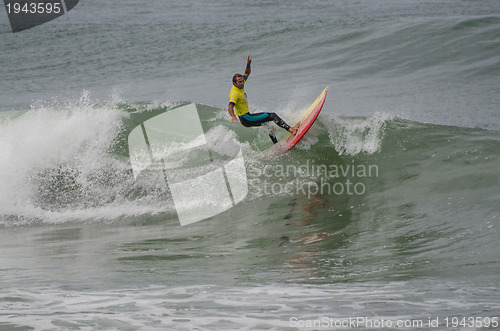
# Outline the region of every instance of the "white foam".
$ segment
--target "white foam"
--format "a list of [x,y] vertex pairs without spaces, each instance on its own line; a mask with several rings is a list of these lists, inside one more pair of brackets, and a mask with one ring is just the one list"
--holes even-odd
[[[323,321],[322,328],[329,330],[334,329],[333,321],[363,318],[378,322],[383,321],[422,321],[422,325],[428,326],[429,316],[440,317],[451,311],[476,311],[484,307],[484,302],[470,297],[458,301],[455,297],[436,299],[424,297],[430,288],[424,281],[366,283],[345,285],[341,284],[314,285],[280,284],[227,286],[215,285],[196,285],[171,287],[155,286],[98,291],[94,290],[86,291],[64,290],[48,287],[10,291],[7,298],[12,298],[5,310],[10,323],[40,329],[63,330],[74,328],[86,330],[97,329],[199,330],[211,329],[233,329],[243,330],[270,329],[274,330],[291,329],[313,330],[319,327],[307,327],[306,322]],[[465,284],[437,282],[433,289],[441,294]],[[488,287],[474,288],[474,293],[489,291]],[[498,308],[497,302],[487,302],[494,309]],[[359,322],[358,328],[367,328],[364,322]],[[295,274],[298,270],[289,270]]]
[[[95,104],[84,91],[79,100],[72,102],[53,102],[49,104],[38,103],[29,110],[16,117],[0,121],[0,218],[35,219],[50,222],[57,222],[70,218],[116,217],[125,213],[133,214],[163,210],[163,206],[144,207],[139,204],[131,204],[123,198],[123,190],[130,187],[129,162],[120,160],[108,153],[122,127],[122,119],[129,114],[111,105]],[[77,201],[71,199],[72,192],[60,191],[52,184],[57,183],[57,176],[66,176],[78,193]],[[45,206],[40,201],[40,196],[54,200]]]
[[392,115],[379,113],[375,113],[371,118],[335,118],[323,116],[321,120],[326,127],[332,144],[337,152],[341,155],[357,155],[361,153],[373,154],[379,152],[386,124],[386,122],[392,119]]

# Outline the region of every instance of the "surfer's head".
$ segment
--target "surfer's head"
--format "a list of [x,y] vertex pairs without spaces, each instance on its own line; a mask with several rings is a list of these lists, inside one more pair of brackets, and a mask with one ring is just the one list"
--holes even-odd
[[245,81],[244,76],[238,73],[236,73],[233,77],[233,85],[240,89],[243,89],[244,87]]

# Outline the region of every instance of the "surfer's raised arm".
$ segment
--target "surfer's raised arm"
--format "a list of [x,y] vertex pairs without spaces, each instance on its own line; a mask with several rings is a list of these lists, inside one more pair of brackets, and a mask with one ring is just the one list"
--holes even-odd
[[251,70],[251,64],[252,60],[250,56],[250,54],[248,54],[247,61],[247,63],[244,75],[245,76],[248,78],[249,74],[250,76]]

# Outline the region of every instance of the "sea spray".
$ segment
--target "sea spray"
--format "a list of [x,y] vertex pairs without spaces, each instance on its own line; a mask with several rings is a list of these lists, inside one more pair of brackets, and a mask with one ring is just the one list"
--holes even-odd
[[109,203],[124,195],[123,191],[129,189],[129,162],[124,162],[110,155],[109,151],[121,129],[123,117],[128,114],[112,106],[103,104],[97,105],[91,100],[87,92],[83,92],[80,98],[74,101],[35,102],[31,109],[8,121],[3,121],[0,130],[2,150],[0,157],[0,215],[17,215],[16,218],[49,219],[70,218],[74,211],[80,214],[82,210]]
[[372,154],[379,151],[387,122],[393,119],[393,115],[379,113],[375,113],[371,118],[347,118],[329,117],[325,116],[321,117],[323,123],[326,127],[332,144],[337,152],[341,155],[355,155],[362,153]]

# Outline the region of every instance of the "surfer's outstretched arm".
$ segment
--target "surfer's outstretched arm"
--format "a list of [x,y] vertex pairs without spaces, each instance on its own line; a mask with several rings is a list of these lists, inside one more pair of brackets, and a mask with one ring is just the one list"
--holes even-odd
[[251,64],[252,60],[250,56],[250,54],[248,54],[247,61],[247,63],[244,75],[245,76],[248,78],[249,74],[250,76],[251,70]]

